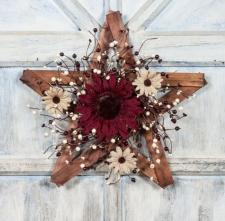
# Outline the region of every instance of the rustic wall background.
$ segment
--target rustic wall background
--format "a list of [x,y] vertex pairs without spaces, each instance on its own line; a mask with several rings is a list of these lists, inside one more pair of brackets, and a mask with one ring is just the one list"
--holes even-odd
[[[156,221],[219,221],[224,219],[225,215],[225,80],[225,0],[219,0],[113,0],[0,0],[0,134],[0,221],[72,221],[139,221],[143,220]],[[134,185],[126,176],[117,185],[107,186],[104,181],[104,177],[99,173],[90,172],[72,180],[66,186],[58,188],[49,182],[49,176],[54,159],[48,160],[43,151],[52,139],[42,139],[44,132],[40,127],[42,120],[40,116],[34,117],[26,107],[27,103],[34,105],[38,103],[40,99],[38,95],[20,82],[19,78],[25,68],[42,68],[45,63],[53,59],[58,52],[63,51],[69,54],[74,52],[81,54],[86,47],[89,36],[88,31],[102,23],[106,13],[109,9],[114,10],[120,10],[130,30],[130,38],[135,47],[139,47],[142,41],[149,37],[157,36],[158,40],[153,41],[143,49],[146,54],[160,54],[165,61],[161,65],[152,69],[157,70],[197,72],[204,72],[209,85],[199,91],[193,99],[181,103],[189,117],[181,121],[179,125],[182,129],[178,134],[172,135],[174,139],[174,148],[173,155],[168,157],[175,176],[175,185],[163,190],[153,184],[149,180],[139,177]]]

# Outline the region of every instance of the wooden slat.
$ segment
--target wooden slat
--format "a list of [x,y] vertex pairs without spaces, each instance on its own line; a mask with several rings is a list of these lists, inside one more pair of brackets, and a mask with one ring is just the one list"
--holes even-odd
[[[149,38],[155,37],[159,39],[152,41],[145,44],[141,51],[141,55],[148,56],[152,54],[157,54],[161,55],[163,59],[162,66],[185,66],[193,64],[203,66],[207,66],[224,62],[225,41],[224,32],[218,32],[214,33],[208,32],[202,33],[194,32],[155,32],[130,32],[130,40],[134,46],[134,50],[138,49],[143,41]],[[17,64],[32,64],[33,62],[36,67],[36,61],[39,66],[42,62],[55,60],[57,52],[64,51],[67,55],[71,55],[75,52],[80,58],[84,54],[84,50],[87,46],[88,40],[92,36],[87,32],[82,31],[80,32],[55,32],[43,31],[31,32],[33,31],[26,32],[0,32],[1,51],[0,58],[1,64],[11,64],[15,62]]]
[[141,154],[138,154],[137,159],[138,159],[137,162],[137,166],[140,170],[141,173],[151,179],[151,181],[156,182],[154,183],[158,183],[158,178],[156,174],[154,169],[150,167],[151,162],[146,159],[146,157]]
[[[171,170],[173,175],[186,176],[225,176],[225,158],[211,158],[170,158],[168,159]],[[38,158],[2,158],[0,161],[0,176],[30,176],[28,175],[38,176],[42,175],[44,176],[48,175],[48,176],[52,174],[52,169],[55,164],[56,159]],[[105,168],[100,169],[96,170],[91,170],[83,171],[78,175],[83,176],[94,176],[105,175]]]
[[[167,161],[164,149],[162,146],[160,141],[157,142],[157,150],[159,150],[159,153],[156,152],[156,148],[152,148],[154,147],[152,146],[154,137],[153,136],[153,132],[151,131],[145,133],[145,138],[148,150],[150,154],[153,165],[154,163],[154,168],[158,182],[159,185],[163,188],[171,184],[173,184],[173,181],[172,174],[169,167],[168,161]],[[159,163],[158,161],[159,159]]]
[[[113,40],[112,36],[111,31],[107,22],[105,22],[100,32],[99,37],[95,50],[95,51],[92,58],[92,63],[90,65],[91,68],[95,68],[100,69],[104,68],[105,64],[104,65],[105,60],[102,55],[102,53],[103,53],[109,49],[109,43],[113,41]],[[101,63],[98,62],[97,59],[98,56],[101,56]],[[100,49],[99,53],[96,49]]]
[[42,96],[46,90],[48,90],[50,86],[52,76],[53,77],[60,77],[62,80],[61,84],[68,85],[71,80],[75,81],[79,81],[79,77],[85,77],[83,73],[84,72],[70,72],[70,75],[64,75],[61,73],[57,71],[51,70],[24,70],[23,73],[22,78],[21,76],[20,80],[27,85],[32,89]]
[[91,29],[95,27],[97,28],[100,26],[98,22],[82,5],[79,1],[65,0],[54,0],[55,3],[61,10],[78,28],[78,30],[93,30]]
[[149,221],[201,221],[221,221],[225,216],[225,207],[224,203],[225,193],[225,177],[175,177],[175,184],[166,190],[160,190],[155,185],[150,185],[148,181],[143,181],[141,177],[137,177],[135,185],[131,184],[129,179],[125,178],[122,183],[123,189],[123,196],[122,201],[125,220],[134,221],[148,220]]
[[[86,169],[87,169],[100,161],[100,159],[104,159],[108,154],[108,153],[116,147],[113,145],[111,145],[107,148],[98,148],[95,150],[91,149],[91,148],[81,154],[81,156],[75,159],[71,162],[71,156],[70,158],[68,154],[67,160],[68,159],[70,163],[68,164],[64,163],[64,167],[61,163],[61,167],[56,170],[56,172],[54,169],[51,177],[51,181],[58,185],[58,186],[62,185],[68,181],[73,177],[79,175],[83,169],[81,168],[81,164],[84,164]],[[65,153],[59,158],[59,161],[62,157],[63,159],[67,157]]]
[[[22,77],[20,78],[22,82],[29,86],[39,94],[42,95],[44,91],[48,89],[49,87],[49,82],[51,82],[51,78],[57,76],[58,76],[62,79],[61,83],[66,85],[67,84],[71,81],[71,77],[75,80],[79,80],[79,77],[84,77],[84,76],[83,72],[71,73],[73,72],[69,73],[72,75],[66,75],[61,74],[60,75],[58,71],[50,70],[31,70],[27,69],[29,70],[24,70]],[[162,85],[166,85],[168,84],[171,86],[190,86],[199,87],[205,84],[204,74],[200,73],[171,73],[167,72],[166,75],[169,77],[164,77],[164,82],[163,80]]]
[[108,22],[114,41],[115,39],[118,43],[117,49],[120,54],[120,57],[125,60],[125,68],[129,67],[130,68],[134,67],[135,63],[134,57],[131,49],[126,47],[126,44],[130,45],[129,44],[129,42],[127,30],[123,23],[121,14],[118,10],[117,12],[109,13],[106,18],[107,18],[107,24]]
[[163,77],[164,81],[163,79],[162,85],[164,86],[168,84],[170,85],[168,86],[175,87],[179,86],[184,87],[201,87],[205,85],[206,83],[203,73],[187,73],[177,72],[179,73],[173,72],[175,73],[166,72],[165,75],[165,77]]
[[104,177],[81,177],[77,180],[73,180],[64,187],[58,188],[53,184],[49,182],[49,177],[34,176],[36,177],[29,176],[25,177],[6,177],[2,176],[0,179],[0,196],[1,194],[0,203],[1,205],[0,220],[9,221],[13,220],[20,221],[30,220],[45,221],[60,221],[64,220],[83,221],[88,221],[93,220],[93,217],[102,217],[102,221],[105,216],[105,193],[103,188],[104,184]]
[[151,22],[164,10],[171,1],[172,0],[160,0],[156,1],[151,0],[147,1],[146,2],[142,7],[139,8],[139,9],[132,18],[128,21],[128,25],[131,30],[136,32],[140,30],[146,29]]

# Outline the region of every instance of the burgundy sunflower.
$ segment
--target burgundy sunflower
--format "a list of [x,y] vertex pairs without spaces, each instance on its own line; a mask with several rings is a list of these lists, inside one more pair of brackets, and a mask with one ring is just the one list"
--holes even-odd
[[131,83],[123,77],[119,82],[114,74],[110,74],[110,79],[107,80],[97,75],[93,75],[92,82],[85,86],[86,90],[86,94],[79,96],[78,104],[76,110],[76,111],[80,113],[79,126],[83,129],[83,133],[87,134],[96,129],[97,137],[101,140],[108,140],[116,136],[120,136],[124,139],[126,139],[132,129],[137,129],[138,125],[136,120],[138,115],[142,112],[142,109],[139,102],[134,93],[134,89]]

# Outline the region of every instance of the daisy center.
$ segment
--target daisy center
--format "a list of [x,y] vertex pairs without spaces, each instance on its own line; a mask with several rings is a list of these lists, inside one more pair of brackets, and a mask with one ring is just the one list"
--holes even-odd
[[151,86],[152,83],[150,79],[146,79],[144,82],[144,85],[147,87]]
[[125,163],[126,159],[124,157],[120,157],[118,160],[119,163],[121,164]]
[[60,103],[60,98],[58,96],[54,96],[52,99],[53,103],[57,104]]
[[121,102],[119,98],[113,94],[112,93],[108,93],[103,95],[99,98],[99,99],[97,103],[97,111],[99,115],[100,116],[105,119],[111,119],[115,118],[118,114],[120,110],[121,104]]

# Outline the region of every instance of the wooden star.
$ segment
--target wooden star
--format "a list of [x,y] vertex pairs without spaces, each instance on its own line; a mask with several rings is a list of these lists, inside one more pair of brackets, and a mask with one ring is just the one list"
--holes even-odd
[[[107,51],[109,48],[109,43],[116,39],[118,43],[117,49],[122,59],[126,60],[124,67],[125,69],[134,68],[135,66],[135,60],[131,48],[127,48],[128,40],[127,30],[123,24],[120,12],[116,12],[110,11],[106,17],[106,21],[100,33],[99,42],[94,53],[92,63],[90,68],[96,68],[100,69],[100,65],[103,67],[105,65],[104,61],[100,64],[95,60],[103,51]],[[159,141],[157,142],[159,152],[152,146],[153,142],[153,132],[151,131],[145,133],[146,144],[152,160],[149,160],[136,149],[131,147],[137,157],[137,167],[141,170],[139,171],[163,188],[173,183],[173,179],[164,150],[164,149]],[[115,148],[115,144],[110,144],[105,148],[89,149],[68,164],[64,164],[66,160],[72,160],[66,149],[63,153],[57,160],[51,177],[52,181],[58,185],[62,185],[73,177],[80,174],[83,170],[80,165],[85,165],[85,168],[89,168],[100,161],[102,161],[108,156],[109,152]],[[182,101],[192,95],[206,84],[203,73],[167,73],[167,71],[163,77],[163,86],[168,86],[171,91],[161,98],[160,99],[161,102],[167,102],[171,109],[176,98]],[[59,71],[43,70],[24,70],[21,81],[30,87],[40,95],[43,96],[45,91],[49,89],[51,80],[51,78],[57,75]],[[84,71],[79,71],[77,72],[70,72],[70,75],[65,76],[65,75],[60,76],[63,85],[68,85],[72,76],[79,85],[79,81],[86,80]],[[77,124],[76,122],[70,124],[69,128],[76,128]],[[128,77],[132,79],[135,78],[135,74],[131,73]],[[162,110],[158,115],[162,114],[167,110]],[[176,93],[181,89],[183,93]]]

